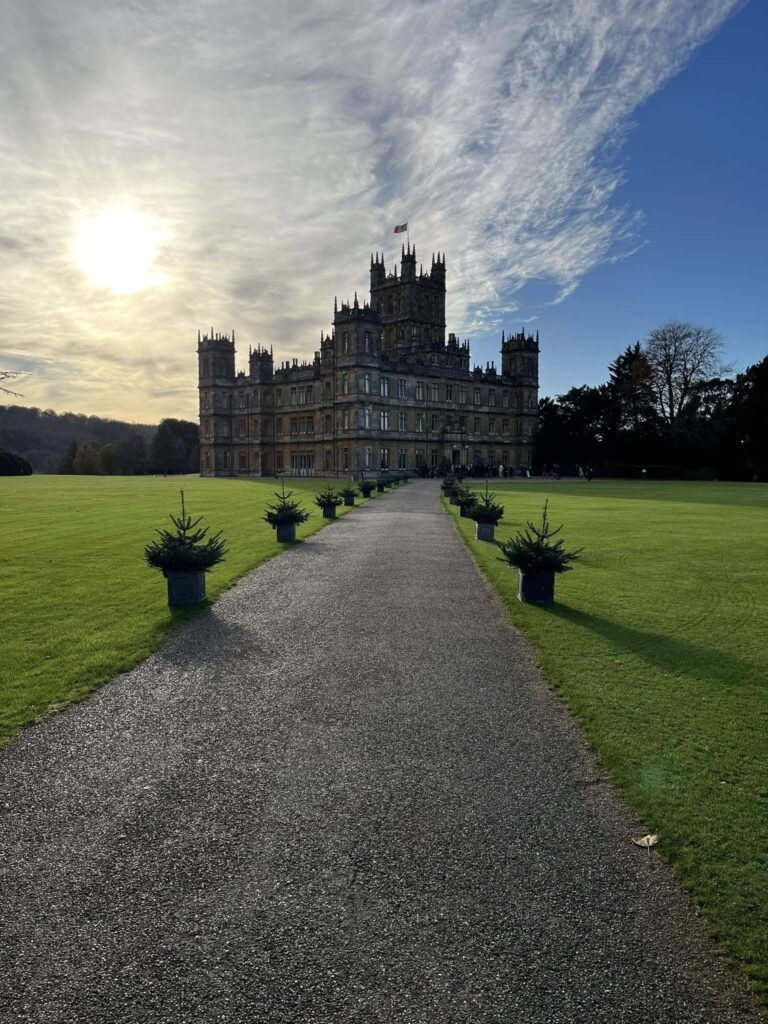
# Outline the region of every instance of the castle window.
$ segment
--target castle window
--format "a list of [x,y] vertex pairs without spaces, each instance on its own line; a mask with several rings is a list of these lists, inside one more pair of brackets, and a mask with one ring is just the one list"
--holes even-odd
[[240,438],[246,438],[246,421],[244,417],[239,417],[237,420],[237,436]]
[[385,377],[380,377],[379,382],[379,392],[381,397],[389,397],[390,391],[390,386],[389,378]]
[[275,466],[276,470],[282,471],[284,467],[284,458],[282,452],[277,452],[275,456]]
[[371,424],[372,412],[371,407],[365,407],[363,414],[363,424],[365,429],[371,429]]
[[350,469],[349,450],[347,447],[342,450],[342,466],[343,470],[347,471]]
[[296,418],[290,418],[290,434],[295,436],[298,432],[298,422]]
[[295,406],[297,403],[297,388],[290,388],[290,405]]
[[416,432],[424,432],[424,427],[425,417],[423,413],[416,413]]
[[466,432],[466,416],[459,416],[459,428],[461,432]]
[[389,448],[380,448],[380,468],[385,470],[389,468]]
[[509,433],[509,423],[508,419],[502,419],[502,434],[505,435]]
[[364,457],[364,466],[367,470],[371,468],[371,459],[372,449],[369,447],[365,447],[363,451]]
[[331,451],[325,451],[324,456],[324,468],[326,472],[331,470]]
[[492,416],[489,420],[489,434],[496,434],[496,420]]
[[502,398],[502,407],[509,407],[509,401],[510,397],[509,392],[504,391]]
[[370,332],[366,331],[364,335],[364,349],[365,353],[371,353],[371,339]]
[[453,401],[453,396],[454,390],[453,385],[449,384],[446,387],[446,401]]
[[277,418],[276,423],[276,432],[278,435],[282,435],[284,430],[284,422],[282,418]]
[[370,394],[371,390],[371,379],[369,373],[365,373],[363,376],[363,393]]
[[458,396],[460,404],[467,404],[467,387],[460,387]]
[[277,389],[275,392],[275,406],[281,406],[283,402],[283,396],[282,389]]
[[237,403],[239,408],[245,408],[246,404],[246,396],[244,392],[239,392],[237,398]]
[[330,414],[326,414],[325,419],[325,432],[330,433],[332,429],[332,419]]
[[348,332],[344,331],[342,334],[342,350],[343,354],[348,354],[349,350],[349,339]]
[[347,395],[349,392],[349,383],[348,376],[346,373],[342,375],[342,394]]
[[407,380],[402,378],[398,380],[398,398],[407,398]]
[[425,399],[425,384],[421,381],[417,381],[416,386],[416,399],[422,401]]
[[415,464],[417,468],[418,468],[424,464],[424,450],[416,448],[415,453]]
[[389,430],[389,414],[388,410],[380,410],[380,430]]
[[332,398],[331,392],[331,383],[327,380],[324,385],[325,396],[325,400],[328,401]]
[[439,389],[437,383],[432,383],[430,386],[430,400],[436,403],[439,399]]
[[493,467],[497,465],[497,461],[496,452],[494,449],[489,449],[488,454],[488,459],[489,465]]
[[439,429],[439,417],[433,414],[431,417],[431,431],[435,431]]
[[481,392],[479,388],[474,388],[474,404],[478,405],[481,404]]
[[239,472],[247,472],[247,452],[239,452],[238,459],[239,457]]
[[480,417],[474,417],[474,432],[479,433],[481,429],[481,424]]
[[308,386],[305,390],[306,402],[307,404],[311,404],[313,401],[313,390],[312,386]]
[[496,405],[496,392],[493,390],[489,390],[489,405],[494,406]]
[[406,412],[402,411],[398,413],[398,430],[403,431],[407,431],[407,416]]
[[349,414],[348,410],[343,411],[342,424],[342,430],[349,430],[350,421],[349,420]]
[[398,457],[398,469],[407,469],[407,449],[400,449]]
[[228,451],[222,452],[222,469],[230,469],[230,455]]

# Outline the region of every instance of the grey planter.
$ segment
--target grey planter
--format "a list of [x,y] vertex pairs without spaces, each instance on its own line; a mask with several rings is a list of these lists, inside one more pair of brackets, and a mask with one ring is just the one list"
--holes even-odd
[[382,493],[385,491],[386,484],[382,483],[377,483],[376,488],[377,492]]
[[493,542],[494,538],[495,524],[491,523],[486,523],[476,522],[476,529],[475,536],[477,540],[484,541]]
[[206,589],[205,584],[205,571],[190,570],[176,571],[166,570],[164,574],[167,581],[168,605],[172,607],[197,604],[205,600]]
[[532,575],[519,571],[519,582],[518,597],[521,602],[528,603],[552,603],[554,599],[554,572]]
[[326,519],[336,519],[336,506],[324,506],[322,509],[322,517]]
[[344,507],[354,507],[355,503],[355,499],[353,495],[353,497],[348,497],[344,496]]
[[448,496],[449,498],[449,503],[454,506],[458,505],[458,501],[456,497],[452,494]]
[[296,524],[291,523],[289,524],[277,524],[276,528],[276,537],[277,541],[282,543],[293,542],[296,540]]

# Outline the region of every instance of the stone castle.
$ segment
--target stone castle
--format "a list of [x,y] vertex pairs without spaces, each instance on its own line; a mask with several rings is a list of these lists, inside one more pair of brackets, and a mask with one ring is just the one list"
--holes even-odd
[[370,257],[370,302],[335,303],[332,333],[323,335],[313,360],[285,362],[275,367],[271,348],[250,349],[248,373],[236,372],[234,333],[198,336],[201,474],[205,476],[316,475],[331,476],[438,467],[446,460],[455,465],[516,469],[530,466],[538,405],[538,334],[502,334],[500,372],[493,363],[471,367],[469,343],[445,334],[446,263],[444,255],[433,256],[429,274],[417,267],[415,246],[402,249],[400,268],[387,272],[382,256]]

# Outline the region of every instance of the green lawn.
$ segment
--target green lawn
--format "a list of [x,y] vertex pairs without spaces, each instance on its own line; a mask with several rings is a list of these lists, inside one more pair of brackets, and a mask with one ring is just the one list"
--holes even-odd
[[531,518],[538,519],[546,497],[554,525],[564,524],[566,546],[586,549],[572,571],[556,577],[556,603],[549,608],[522,604],[517,600],[517,572],[499,560],[496,546],[474,540],[474,522],[456,517],[457,528],[509,610],[512,621],[530,637],[547,678],[583,726],[596,753],[649,829],[660,834],[660,848],[695,896],[725,951],[746,970],[765,1006],[768,989],[768,763],[766,700],[768,657],[768,486],[750,484],[621,482],[531,483],[492,483],[507,513],[495,536],[503,541]]
[[[248,570],[284,549],[262,518],[264,507],[279,487],[274,479],[263,482],[184,477],[178,478],[57,476],[35,476],[23,478],[1,478],[0,617],[0,745],[19,727],[85,695],[116,673],[126,670],[154,651],[172,626],[195,612],[168,610],[164,578],[143,563],[143,549],[157,526],[169,525],[168,512],[178,510],[179,490],[183,487],[189,511],[206,516],[205,524],[223,531],[229,551],[225,561],[206,576],[208,597],[213,599]],[[300,480],[287,483],[313,514],[308,522],[297,529],[298,539],[314,533],[326,522],[311,497],[323,486],[323,480]]]

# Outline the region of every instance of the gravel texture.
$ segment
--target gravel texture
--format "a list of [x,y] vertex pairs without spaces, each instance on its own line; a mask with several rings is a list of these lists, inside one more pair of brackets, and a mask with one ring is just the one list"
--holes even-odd
[[544,683],[523,637],[515,632],[439,506],[437,483],[418,480],[378,498],[248,575],[156,654],[82,703],[17,736],[0,755],[0,1022],[79,1022],[254,1022],[447,1024],[451,1022],[612,1022],[745,1022],[753,1019],[743,985],[719,961],[690,902],[659,858],[633,846],[629,837],[642,831],[595,763],[577,728]]

